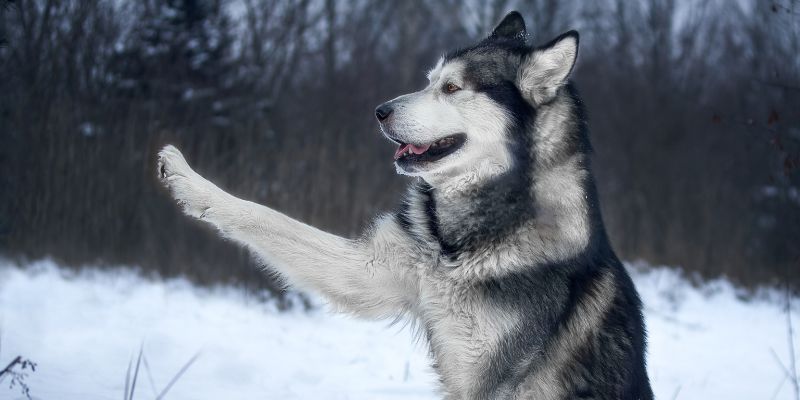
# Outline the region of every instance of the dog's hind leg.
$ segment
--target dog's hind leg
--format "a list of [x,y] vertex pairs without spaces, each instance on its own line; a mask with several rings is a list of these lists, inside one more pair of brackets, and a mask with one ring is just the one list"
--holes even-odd
[[389,218],[379,220],[371,234],[355,241],[330,234],[290,218],[270,208],[237,198],[225,192],[192,170],[178,149],[167,145],[158,154],[158,172],[160,180],[165,184],[186,214],[214,225],[227,237],[247,245],[292,284],[319,292],[340,308],[366,316],[379,317],[396,315],[407,307],[416,291],[416,281],[410,268],[399,263],[405,258],[391,256],[399,251],[397,243],[402,240],[402,230]]

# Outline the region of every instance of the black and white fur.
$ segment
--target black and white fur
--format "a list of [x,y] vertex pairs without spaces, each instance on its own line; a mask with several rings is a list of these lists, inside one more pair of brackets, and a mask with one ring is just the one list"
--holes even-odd
[[293,285],[323,294],[338,309],[371,318],[404,317],[414,321],[426,336],[446,399],[649,399],[653,398],[645,368],[645,333],[639,297],[629,277],[610,246],[602,222],[589,161],[590,151],[583,107],[568,79],[577,56],[578,34],[570,31],[538,49],[527,45],[523,17],[513,11],[495,29],[491,36],[474,46],[443,56],[429,75],[428,87],[385,103],[376,110],[383,133],[400,146],[396,162],[398,172],[416,177],[398,211],[378,217],[372,228],[358,239],[346,239],[318,230],[271,209],[228,194],[192,170],[176,147],[166,146],[158,155],[158,169],[160,178],[187,214],[214,225],[227,237],[244,244]]

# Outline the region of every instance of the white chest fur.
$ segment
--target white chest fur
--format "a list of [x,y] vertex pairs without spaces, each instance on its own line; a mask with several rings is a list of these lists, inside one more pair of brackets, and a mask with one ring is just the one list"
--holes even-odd
[[420,307],[417,311],[417,318],[426,331],[432,353],[446,390],[449,394],[458,398],[468,398],[480,386],[481,376],[486,370],[501,338],[514,329],[519,317],[505,310],[492,306],[490,302],[483,298],[485,294],[478,288],[453,280],[443,272],[422,278]]

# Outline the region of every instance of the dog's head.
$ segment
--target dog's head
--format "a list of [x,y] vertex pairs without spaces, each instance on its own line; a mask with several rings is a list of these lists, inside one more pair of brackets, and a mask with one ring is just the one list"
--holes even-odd
[[527,136],[538,108],[545,106],[554,99],[562,86],[566,83],[577,57],[578,35],[573,31],[563,34],[545,46],[534,48],[528,45],[524,20],[518,12],[511,12],[501,21],[488,38],[471,47],[459,50],[443,56],[428,74],[429,84],[419,91],[401,96],[378,106],[375,111],[384,135],[399,145],[394,156],[397,171],[402,174],[419,176],[436,186],[458,179],[477,181],[488,179],[509,170],[518,162],[518,155],[529,152],[524,143],[531,143]]

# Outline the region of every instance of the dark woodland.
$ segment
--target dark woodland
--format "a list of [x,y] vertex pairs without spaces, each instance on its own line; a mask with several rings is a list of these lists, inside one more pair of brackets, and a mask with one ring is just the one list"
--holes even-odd
[[247,251],[220,239],[209,229],[183,216],[156,180],[155,153],[165,143],[177,144],[198,171],[231,193],[266,204],[314,226],[351,237],[357,235],[377,213],[392,209],[407,180],[396,176],[391,162],[393,146],[380,136],[372,111],[378,103],[426,85],[425,73],[442,53],[481,38],[510,9],[519,9],[529,23],[530,40],[540,44],[571,28],[581,32],[581,48],[574,80],[586,103],[603,214],[614,247],[624,260],[676,266],[699,278],[726,276],[744,287],[789,283],[800,288],[800,1],[743,1],[611,0],[592,2],[551,0],[481,1],[189,0],[4,0],[0,8],[0,256],[20,262],[48,257],[70,267],[132,265],[153,276],[185,276],[201,284],[231,283],[253,289],[281,290],[275,282],[259,272]]

